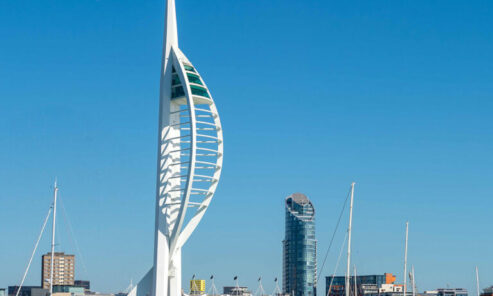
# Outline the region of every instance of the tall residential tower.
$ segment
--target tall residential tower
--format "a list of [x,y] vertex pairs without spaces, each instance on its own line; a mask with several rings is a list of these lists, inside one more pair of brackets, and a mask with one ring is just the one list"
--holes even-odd
[[166,0],[164,39],[160,86],[157,167],[155,226],[154,265],[135,288],[130,292],[129,296],[178,296],[182,295],[181,262],[181,249],[201,220],[211,201],[219,181],[223,158],[223,140],[220,119],[210,92],[198,71],[178,47],[177,25],[174,0]]
[[[62,252],[55,252],[54,254],[53,271],[53,285],[74,285],[75,271],[75,256],[73,255],[66,254]],[[51,253],[47,253],[42,256],[41,275],[41,287],[44,289],[50,289],[51,261]]]
[[283,242],[283,293],[293,296],[316,296],[316,275],[317,271],[316,262],[315,218],[315,211],[312,203],[305,194],[295,193],[285,199],[285,238]]

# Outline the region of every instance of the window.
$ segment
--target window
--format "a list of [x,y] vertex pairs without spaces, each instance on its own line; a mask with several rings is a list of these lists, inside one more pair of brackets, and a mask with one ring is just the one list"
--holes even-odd
[[172,88],[172,98],[176,98],[184,96],[185,94],[183,87],[179,86],[177,87]]
[[177,74],[173,74],[172,77],[172,86],[180,85],[181,83],[181,82],[178,75]]
[[196,84],[203,85],[201,81],[199,76],[194,74],[188,73],[187,72],[187,76],[190,83],[194,83]]
[[193,67],[189,65],[184,65],[185,70],[188,71],[192,72],[196,72],[194,68],[195,67]]
[[205,88],[192,85],[191,86],[192,94],[195,95],[202,96],[208,98],[210,98],[208,94],[206,89]]

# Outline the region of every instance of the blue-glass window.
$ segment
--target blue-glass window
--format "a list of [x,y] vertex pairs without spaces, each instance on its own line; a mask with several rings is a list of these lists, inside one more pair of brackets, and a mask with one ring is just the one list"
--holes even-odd
[[189,65],[184,65],[185,70],[188,71],[192,72],[196,72],[194,68],[195,67],[193,67]]
[[203,85],[201,80],[199,76],[195,74],[189,73],[187,73],[187,76],[190,83],[194,83],[196,84]]
[[178,75],[177,74],[173,74],[172,77],[172,86],[178,85],[182,83],[181,82]]
[[205,97],[210,98],[208,94],[206,89],[202,87],[191,85],[191,90],[193,95],[196,95]]
[[182,86],[176,86],[178,87],[173,87],[172,90],[172,98],[176,98],[184,96],[185,94],[184,90]]

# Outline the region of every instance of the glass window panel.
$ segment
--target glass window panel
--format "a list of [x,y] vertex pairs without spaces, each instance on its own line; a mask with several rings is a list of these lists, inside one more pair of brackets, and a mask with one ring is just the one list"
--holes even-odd
[[203,85],[201,80],[199,76],[194,74],[188,73],[187,72],[187,76],[190,83],[194,83],[196,84]]
[[191,86],[192,94],[195,95],[201,96],[209,98],[209,96],[206,89],[205,88],[192,85]]

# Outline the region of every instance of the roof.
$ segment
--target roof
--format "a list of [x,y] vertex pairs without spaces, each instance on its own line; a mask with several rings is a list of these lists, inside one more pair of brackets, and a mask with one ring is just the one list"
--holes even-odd
[[290,196],[293,200],[295,202],[302,205],[306,204],[310,202],[307,196],[301,193],[295,193]]

